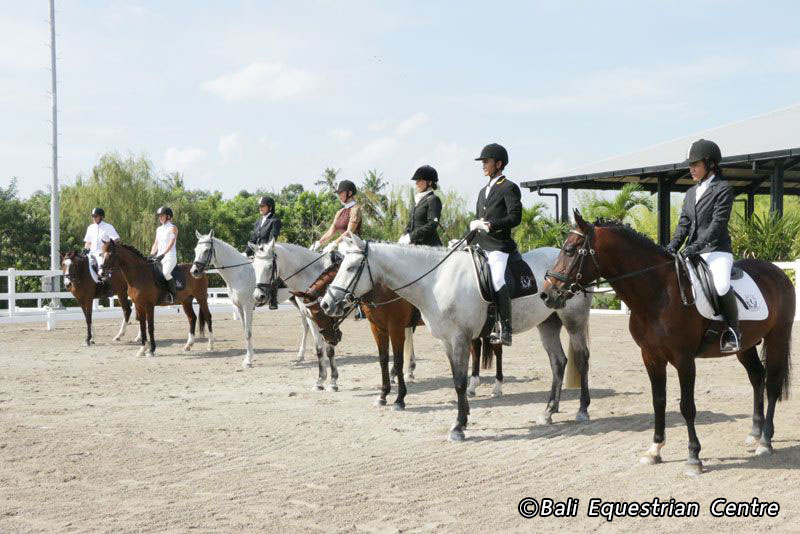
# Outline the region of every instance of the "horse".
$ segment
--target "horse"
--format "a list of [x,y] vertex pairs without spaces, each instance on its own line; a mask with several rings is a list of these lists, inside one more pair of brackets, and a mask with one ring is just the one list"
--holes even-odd
[[[113,272],[118,269],[128,286],[128,294],[135,304],[140,327],[141,343],[137,356],[144,356],[146,349],[147,334],[151,344],[147,355],[151,357],[155,356],[154,320],[154,307],[171,305],[162,299],[163,291],[159,284],[155,270],[161,267],[152,263],[134,247],[109,241],[103,246],[100,264],[101,275],[107,272]],[[175,303],[180,303],[189,321],[190,330],[187,342],[182,350],[189,351],[193,345],[197,318],[192,306],[193,299],[198,300],[200,319],[200,332],[203,336],[205,327],[208,324],[208,350],[213,351],[213,338],[212,319],[207,300],[208,279],[204,276],[198,279],[189,275],[190,264],[179,264],[179,268],[183,271],[186,287],[178,291]]]
[[[370,322],[371,329],[378,349],[383,381],[381,394],[374,404],[382,406],[386,404],[386,397],[391,391],[388,368],[388,348],[391,340],[395,357],[395,365],[392,369],[392,377],[402,373],[405,362],[409,360],[409,373],[405,377],[406,382],[413,382],[413,371],[416,365],[412,343],[413,328],[424,324],[415,308],[384,285],[377,285],[374,290],[367,294],[359,305],[364,314]],[[338,271],[339,263],[327,268],[305,293],[298,293],[311,313],[327,342],[335,344],[341,337],[341,332],[334,328],[339,324],[323,312],[319,302]],[[496,380],[492,396],[502,396],[502,345],[492,345],[485,339],[472,340],[470,347],[472,358],[472,374],[467,391],[468,396],[475,396],[477,386],[480,382],[481,355],[483,346],[483,368],[488,368],[491,364],[493,356],[497,355]],[[404,406],[404,397],[399,394],[395,407],[401,410]],[[406,345],[405,341],[409,341],[410,349]]]
[[[85,341],[86,346],[94,344],[92,328],[93,300],[96,296],[97,286],[90,272],[89,259],[86,255],[74,251],[70,251],[61,256],[61,265],[65,287],[70,291],[82,310],[85,318],[87,329],[87,335]],[[127,293],[127,284],[119,274],[112,274],[109,281],[111,292],[117,296],[123,312],[123,320],[119,331],[113,340],[118,342],[125,333],[130,317],[132,309]]]
[[[432,335],[443,342],[451,367],[458,403],[458,416],[448,435],[450,441],[464,441],[469,409],[466,393],[469,345],[471,341],[479,337],[486,321],[488,304],[482,300],[473,271],[472,259],[468,252],[421,246],[412,246],[387,243],[368,243],[357,236],[346,236],[343,241],[344,260],[321,302],[322,308],[327,314],[337,316],[342,314],[345,303],[359,298],[374,288],[376,283],[385,284],[421,311],[422,316]],[[567,361],[559,338],[562,322],[570,336],[570,356],[575,358],[581,377],[581,398],[576,420],[585,422],[589,418],[587,409],[590,401],[588,386],[588,318],[591,299],[587,297],[574,300],[565,308],[556,312],[546,307],[541,299],[533,295],[512,300],[512,309],[515,331],[520,333],[537,325],[553,371],[550,398],[544,412],[536,421],[545,424],[552,422],[552,414],[558,411],[564,371]],[[558,254],[558,248],[541,248],[524,254],[523,259],[530,265],[538,284],[542,283],[546,264],[550,266]],[[408,273],[426,273],[418,277]]]
[[[687,426],[689,440],[686,473],[695,477],[704,471],[699,455],[701,447],[694,425],[696,414],[694,391],[696,371],[695,358],[712,358],[730,355],[720,353],[719,344],[713,343],[700,353],[701,341],[710,323],[685,299],[684,288],[691,284],[684,270],[675,271],[680,261],[651,240],[616,221],[597,221],[593,224],[587,223],[576,209],[575,223],[548,277],[542,296],[547,305],[556,308],[564,305],[570,297],[584,293],[599,278],[603,276],[630,310],[629,330],[638,346],[650,380],[655,418],[653,443],[640,461],[649,465],[661,463],[661,450],[665,443],[666,365],[671,363],[678,371],[681,393],[680,409]],[[774,431],[773,418],[777,400],[788,397],[790,381],[790,336],[795,314],[795,291],[790,280],[783,271],[769,262],[749,259],[733,263],[752,277],[765,297],[769,311],[765,321],[741,321],[741,350],[736,356],[747,372],[754,394],[752,426],[747,442],[752,445],[758,440],[756,455],[767,455],[773,452],[771,441]],[[762,339],[764,343],[761,363],[756,346]],[[768,402],[766,420],[764,416],[764,390],[765,384]]]
[[[324,261],[329,255],[311,251],[301,246],[285,243],[276,243],[274,239],[269,243],[260,245],[248,242],[248,246],[254,253],[253,267],[255,271],[257,284],[252,295],[258,305],[267,302],[269,291],[275,289],[281,278],[291,292],[300,292],[306,289],[321,273],[326,267]],[[324,384],[327,377],[327,373],[323,359],[323,353],[327,356],[331,371],[331,377],[327,389],[331,391],[338,391],[338,369],[335,362],[335,351],[334,346],[326,342],[317,325],[311,321],[311,330],[315,345],[319,371],[317,380],[312,389],[318,391],[325,389]],[[310,313],[302,302],[297,301],[296,305],[310,320]]]

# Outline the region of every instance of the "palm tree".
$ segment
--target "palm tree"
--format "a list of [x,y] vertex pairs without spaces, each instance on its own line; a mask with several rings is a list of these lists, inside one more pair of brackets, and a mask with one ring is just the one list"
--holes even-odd
[[611,200],[594,196],[589,198],[582,210],[591,218],[604,218],[625,221],[629,220],[632,215],[631,210],[640,206],[651,212],[654,206],[653,201],[648,194],[643,192],[641,187],[637,184],[626,184],[618,194]]
[[367,217],[379,224],[381,224],[388,212],[387,197],[383,192],[387,185],[383,178],[383,174],[375,169],[365,172],[362,182],[360,194],[362,198],[363,208]]
[[321,186],[323,191],[334,195],[336,190],[338,173],[340,172],[340,169],[335,169],[331,167],[327,167],[324,171],[321,179],[316,181],[314,184],[316,186]]

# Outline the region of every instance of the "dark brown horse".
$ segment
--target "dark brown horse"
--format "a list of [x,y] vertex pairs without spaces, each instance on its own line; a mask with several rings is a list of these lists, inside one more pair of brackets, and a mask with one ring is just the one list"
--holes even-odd
[[[646,237],[617,222],[601,221],[590,225],[575,210],[576,228],[571,231],[552,270],[548,274],[543,297],[550,307],[561,307],[567,298],[586,289],[596,279],[603,276],[631,310],[629,329],[641,352],[651,383],[655,420],[654,441],[642,463],[653,464],[661,462],[660,451],[665,442],[666,367],[669,362],[677,369],[681,392],[680,409],[688,427],[689,447],[687,474],[694,475],[702,473],[703,469],[699,454],[701,447],[694,426],[696,411],[694,399],[695,358],[721,357],[718,341],[698,355],[698,350],[710,321],[699,314],[695,307],[684,305],[680,288],[687,293],[687,300],[691,300],[689,280],[683,269],[677,275],[673,256]],[[757,260],[740,260],[733,263],[753,278],[766,300],[769,313],[764,321],[741,321],[742,349],[736,356],[747,371],[754,393],[753,422],[748,444],[759,440],[756,455],[772,454],[773,418],[777,400],[788,397],[790,381],[790,336],[795,313],[795,289],[784,272],[769,262]],[[756,347],[763,340],[762,365]],[[764,391],[766,385],[767,412],[764,418]]]
[[[381,396],[376,400],[376,405],[386,405],[386,398],[391,391],[390,372],[388,367],[389,353],[389,346],[391,342],[394,359],[391,377],[396,377],[398,382],[398,396],[394,406],[401,411],[405,406],[404,399],[407,392],[403,371],[406,359],[410,359],[408,371],[413,372],[416,363],[407,352],[406,335],[410,329],[424,324],[419,314],[412,305],[385,286],[379,284],[374,290],[365,295],[360,307],[370,324],[371,330],[378,349],[382,380]],[[338,272],[338,263],[327,268],[309,288],[307,292],[299,292],[294,294],[302,299],[328,344],[336,345],[341,339],[342,335],[338,327],[341,321],[330,317],[322,311],[319,301]],[[487,340],[476,339],[472,342],[471,349],[473,368],[471,386],[471,395],[475,395],[475,387],[479,381],[479,372],[483,345],[483,367],[488,368],[491,364],[493,354],[497,356],[497,369],[494,396],[502,394],[502,345],[490,345]]]
[[123,320],[119,332],[112,340],[116,341],[120,340],[124,334],[130,318],[132,308],[127,293],[127,285],[122,276],[118,273],[112,275],[107,283],[110,288],[109,294],[97,295],[97,286],[90,272],[89,258],[85,255],[72,251],[62,255],[61,264],[65,287],[70,291],[82,310],[86,321],[87,333],[85,344],[87,346],[94,344],[92,327],[93,299],[117,295],[123,314]]
[[[154,356],[155,350],[154,327],[154,307],[170,305],[165,299],[166,289],[159,284],[156,270],[161,268],[159,264],[153,264],[134,247],[109,241],[103,248],[101,272],[110,271],[114,274],[118,269],[128,286],[128,294],[134,303],[139,321],[142,347],[136,355],[143,356],[146,350],[147,334],[151,344],[148,356]],[[186,287],[178,291],[176,301],[181,304],[189,321],[190,331],[184,350],[189,351],[194,343],[195,327],[198,319],[191,304],[195,298],[199,304],[200,324],[200,334],[204,335],[205,324],[208,326],[208,351],[213,350],[212,318],[207,302],[208,278],[204,275],[198,278],[189,275],[191,264],[179,264]]]

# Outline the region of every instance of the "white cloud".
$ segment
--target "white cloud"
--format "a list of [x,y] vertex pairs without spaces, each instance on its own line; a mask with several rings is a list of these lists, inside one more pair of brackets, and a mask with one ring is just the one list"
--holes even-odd
[[228,160],[229,158],[242,154],[242,148],[241,135],[239,132],[235,132],[228,135],[221,136],[218,143],[218,150],[224,160]]
[[213,80],[206,81],[202,84],[203,88],[219,96],[228,101],[233,101],[256,98],[266,98],[272,100],[278,100],[298,96],[311,91],[319,85],[320,80],[319,76],[304,70],[290,68],[280,63],[266,62],[255,62],[236,72],[229,74],[225,74]]
[[347,160],[346,166],[352,166],[356,168],[362,168],[381,161],[392,153],[397,148],[397,140],[393,137],[382,137],[371,140],[367,143]]
[[271,139],[266,135],[262,135],[258,140],[258,144],[268,149],[269,150],[273,150],[277,149],[280,145],[280,143],[276,141]]
[[426,113],[418,112],[413,114],[399,123],[396,129],[397,135],[404,135],[419,127],[429,122],[429,117]]
[[393,120],[388,118],[379,119],[371,122],[367,125],[368,130],[374,132],[378,132],[384,130],[392,124]]
[[204,159],[208,156],[205,151],[196,147],[187,147],[183,149],[179,149],[176,147],[170,147],[165,151],[164,162],[164,168],[169,172],[183,172],[189,167]]
[[353,137],[354,133],[352,130],[343,128],[337,128],[329,131],[330,136],[338,142],[341,143],[345,143]]

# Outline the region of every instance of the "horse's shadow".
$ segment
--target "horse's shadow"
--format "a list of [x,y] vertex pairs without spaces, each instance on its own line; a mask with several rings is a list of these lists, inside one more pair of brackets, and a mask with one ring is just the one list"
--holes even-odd
[[[653,413],[638,413],[623,415],[597,418],[587,422],[577,422],[572,419],[572,414],[563,414],[570,419],[563,421],[559,421],[560,416],[554,416],[557,421],[550,425],[531,425],[526,433],[498,434],[497,430],[493,430],[493,435],[483,436],[471,436],[468,440],[477,442],[488,441],[509,441],[557,438],[578,435],[584,436],[591,435],[608,434],[615,431],[622,432],[645,432],[653,429]],[[738,414],[732,415],[708,411],[698,411],[695,421],[696,427],[701,427],[722,422],[729,422],[750,418],[750,414]],[[666,413],[665,424],[666,428],[685,428],[685,422],[681,414],[676,411],[670,411]],[[506,429],[499,429],[499,432],[520,430],[520,426]]]
[[755,456],[752,451],[745,453],[741,456],[731,457],[720,457],[715,459],[726,463],[716,464],[708,468],[709,471],[724,471],[734,469],[755,469],[759,470],[772,469],[787,469],[796,470],[800,469],[800,443],[783,448],[778,444],[797,440],[773,440],[773,445],[776,446],[774,455],[765,457]]
[[[353,354],[342,356],[336,355],[335,358],[336,366],[346,365],[348,366],[362,364],[373,364],[379,371],[379,365],[377,355],[373,358],[368,355]],[[302,367],[304,366],[317,368],[318,360],[313,349],[312,348],[310,358],[308,354],[306,354],[302,362],[295,362],[295,365]],[[327,362],[328,358],[323,355],[323,361]]]
[[[489,409],[495,407],[513,406],[546,405],[550,396],[550,390],[543,390],[504,394],[498,397],[479,396],[467,398],[471,407]],[[453,410],[455,406],[455,396],[452,401],[433,405],[408,406],[406,410],[422,413]],[[619,392],[613,389],[590,389],[591,399],[598,399],[617,396],[639,395],[639,392]],[[577,401],[580,397],[580,390],[562,389],[561,402]],[[409,395],[417,392],[416,388],[409,387]],[[452,390],[452,380],[450,380],[450,386]],[[520,382],[525,382],[525,380],[514,380]],[[413,397],[409,402],[413,403]]]
[[[204,347],[196,348],[196,346],[189,352],[184,352],[181,354],[193,359],[199,359],[197,360],[220,358],[241,357],[245,355],[246,351],[244,347],[238,348],[233,348],[225,350],[215,350],[210,352]],[[254,358],[264,354],[277,353],[285,352],[283,350],[267,348],[257,349],[253,348]]]

